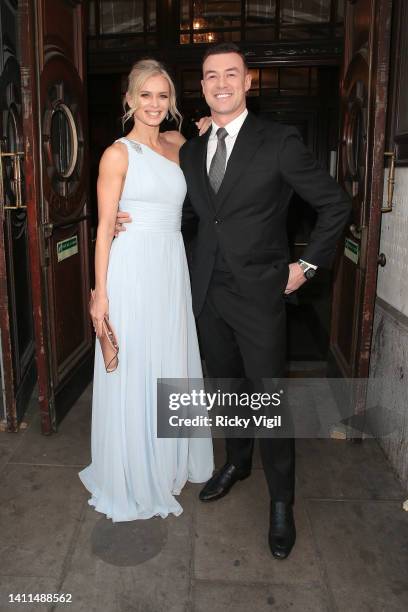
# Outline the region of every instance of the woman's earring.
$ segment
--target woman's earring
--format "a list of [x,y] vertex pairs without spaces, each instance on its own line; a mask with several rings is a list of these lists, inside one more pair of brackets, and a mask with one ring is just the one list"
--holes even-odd
[[169,111],[166,116],[166,120],[169,120],[170,118],[170,116]]

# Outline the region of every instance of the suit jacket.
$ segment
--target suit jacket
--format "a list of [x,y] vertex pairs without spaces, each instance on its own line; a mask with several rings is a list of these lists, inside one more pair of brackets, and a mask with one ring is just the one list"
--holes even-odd
[[207,176],[206,163],[207,145],[210,129],[205,135],[188,140],[180,150],[180,163],[187,182],[188,195],[183,207],[183,229],[198,220],[198,234],[194,244],[191,267],[192,296],[194,312],[198,316],[203,305],[213,270],[216,252],[220,249],[241,291],[271,308],[282,298],[288,277],[288,245],[286,225],[288,205],[294,190],[317,211],[317,220],[308,245],[302,255],[305,260],[320,267],[330,267],[334,258],[337,241],[349,216],[351,205],[350,198],[330,175],[319,164],[303,143],[296,128],[259,119],[250,111],[239,132],[228,162],[223,181],[217,195],[211,194]]

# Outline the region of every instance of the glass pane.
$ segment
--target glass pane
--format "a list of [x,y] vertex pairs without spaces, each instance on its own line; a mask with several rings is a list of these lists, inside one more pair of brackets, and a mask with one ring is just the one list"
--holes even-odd
[[143,17],[144,4],[143,0],[115,0],[117,1],[100,0],[100,30],[102,34],[117,34],[124,33],[143,32],[144,26],[144,15]]
[[190,1],[188,0],[181,0],[180,5],[180,29],[183,30],[188,30],[190,26]]
[[190,35],[188,34],[181,34],[180,37],[180,44],[190,44]]
[[193,38],[193,42],[196,43],[208,43],[221,42],[226,39],[224,39],[222,33],[209,32],[205,33],[194,33]]
[[246,0],[246,22],[248,26],[253,25],[264,25],[271,24],[275,18],[276,10],[276,0]]
[[[13,107],[10,107],[10,111],[7,115],[6,127],[7,141],[7,150],[10,152],[17,152],[17,141],[18,137],[17,124],[17,115]],[[8,158],[3,158],[3,164],[6,159]]]
[[223,3],[216,0],[208,0],[204,2],[194,1],[193,16],[193,28],[196,30],[212,28],[241,27],[241,0],[225,0]]
[[249,41],[271,41],[275,39],[275,33],[274,29],[270,27],[266,28],[250,28],[248,27],[245,32],[245,39]]
[[[22,148],[18,148],[18,142],[17,113],[15,110],[15,106],[13,103],[7,115],[6,126],[6,140],[5,147],[7,151],[15,153]],[[15,167],[11,157],[4,157],[2,161],[5,175],[6,177],[5,184],[3,182],[7,204],[16,204],[16,185],[14,181],[15,171]]]
[[74,170],[77,158],[77,147],[78,143],[74,119],[70,110],[65,105],[61,104],[53,113],[51,120],[50,140],[52,156],[56,170],[61,177],[68,178]]
[[194,33],[193,38],[194,43],[231,42],[236,42],[240,41],[241,37],[241,32],[227,32],[213,31],[215,32],[203,33]]
[[53,114],[51,126],[51,142],[54,161],[58,172],[60,175],[64,175],[69,168],[72,154],[72,140],[70,127],[65,114],[62,111],[58,110]]
[[157,30],[156,15],[156,0],[148,0],[147,5],[148,3],[147,10],[147,30],[150,32],[154,32]]
[[281,0],[281,23],[313,23],[326,22],[330,20],[330,14],[331,0]]

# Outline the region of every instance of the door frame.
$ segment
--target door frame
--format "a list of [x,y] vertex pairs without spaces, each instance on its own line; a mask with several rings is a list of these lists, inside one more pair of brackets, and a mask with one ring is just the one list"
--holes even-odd
[[[21,153],[23,149],[22,117],[24,112],[21,97],[21,82],[19,16],[17,3],[8,3],[3,6],[9,19],[3,22],[1,14],[2,30],[0,37],[2,61],[0,78],[2,102],[2,111],[0,151],[2,153],[0,187],[0,365],[2,404],[1,429],[16,433],[26,411],[36,380],[35,345],[33,326],[31,286],[29,259],[28,221],[24,190],[25,177],[23,160],[19,154],[14,160],[10,169],[11,154]],[[18,264],[24,261],[23,268],[18,271]],[[11,180],[18,178],[12,190]],[[8,30],[3,30],[4,22],[8,24]],[[7,165],[10,171],[8,176]]]
[[44,332],[48,327],[48,315],[44,289],[45,284],[44,271],[45,254],[43,251],[38,231],[42,223],[39,195],[42,191],[42,161],[40,137],[38,128],[41,124],[41,120],[36,92],[39,91],[38,54],[38,46],[35,7],[35,2],[24,2],[19,6],[22,91],[24,148],[25,156],[26,196],[28,223],[29,247],[31,266],[32,292],[33,303],[39,306],[35,309],[34,324],[38,381],[38,398],[42,433],[49,434],[56,430],[56,420],[55,407],[51,385],[49,357],[50,351],[49,339]]
[[[328,371],[330,376],[361,378],[368,378],[378,271],[378,253],[380,236],[384,186],[384,164],[387,99],[388,89],[391,31],[392,0],[373,0],[371,7],[369,58],[368,65],[371,69],[368,85],[368,89],[367,140],[373,144],[367,147],[366,156],[366,164],[365,189],[366,199],[364,204],[365,216],[362,220],[362,227],[360,279],[361,294],[354,320],[351,324],[356,326],[356,344],[351,363],[351,371],[347,369],[341,354],[335,343],[341,309],[341,281],[343,253],[339,252],[335,268],[335,281],[333,295],[330,350]],[[344,82],[347,70],[352,60],[352,53],[348,53],[347,45],[345,45],[345,56],[342,76],[340,80],[340,90],[343,97]],[[355,397],[355,413],[359,414],[365,410],[365,391]],[[348,0],[346,16],[352,12],[356,0]],[[340,122],[343,130],[344,121],[343,106],[340,110]],[[339,161],[343,145],[341,133],[338,156]],[[352,25],[351,18],[346,24],[346,34]]]
[[[93,337],[87,310],[87,297],[89,290],[89,263],[90,239],[88,223],[89,189],[88,168],[85,64],[83,37],[85,30],[85,10],[83,0],[61,1],[62,8],[72,11],[73,27],[71,31],[64,29],[59,40],[50,37],[47,7],[49,0],[22,3],[19,11],[21,40],[22,92],[24,110],[24,128],[27,180],[27,201],[29,213],[29,231],[34,311],[34,324],[36,341],[40,415],[42,433],[49,434],[56,431],[59,423],[91,379],[93,363]],[[81,84],[79,97],[75,107],[82,125],[81,149],[85,160],[80,167],[78,201],[82,208],[77,214],[67,212],[60,221],[50,216],[52,202],[60,201],[58,192],[50,190],[49,172],[46,141],[51,137],[45,133],[44,113],[50,112],[48,96],[51,86],[59,87],[58,78],[64,83],[71,84],[70,78],[75,79]],[[55,244],[51,252],[53,232],[77,223],[79,236],[79,250],[73,253],[76,258],[74,266],[82,270],[82,286],[76,290],[81,291],[79,332],[80,352],[76,344],[71,350],[74,357],[70,354],[64,356],[65,361],[56,367],[57,352],[66,336],[57,339],[58,331],[54,315],[56,282],[64,278],[62,270],[51,274],[51,256],[56,261]],[[58,60],[69,70],[63,78],[56,67]],[[51,5],[53,10],[51,28],[57,27],[55,8]],[[76,168],[72,168],[72,180],[77,180]],[[73,48],[69,36],[75,37]],[[66,327],[70,319],[64,318]],[[71,204],[77,203],[74,197]]]

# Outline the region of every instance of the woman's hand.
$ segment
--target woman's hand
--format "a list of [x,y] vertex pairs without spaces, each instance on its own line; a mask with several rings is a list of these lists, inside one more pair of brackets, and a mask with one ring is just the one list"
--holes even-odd
[[205,134],[211,125],[212,124],[212,120],[210,116],[203,116],[205,117],[201,117],[199,121],[195,122],[196,125],[199,131],[199,135],[201,136]]
[[102,324],[105,316],[109,316],[109,304],[108,299],[106,294],[100,294],[96,291],[92,291],[92,298],[90,304],[90,314],[97,337],[100,338],[103,332],[103,328]]

